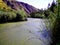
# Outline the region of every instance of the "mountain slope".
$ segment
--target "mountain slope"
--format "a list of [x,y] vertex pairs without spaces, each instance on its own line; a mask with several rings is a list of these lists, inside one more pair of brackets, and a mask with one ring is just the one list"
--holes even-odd
[[31,12],[40,11],[38,9],[26,3],[22,2],[16,2],[20,5],[22,5],[22,6],[26,12],[30,14]]
[[14,1],[16,0],[0,0],[0,23],[8,22],[17,21],[21,21],[26,20],[27,16],[27,15],[23,8],[22,9],[22,5],[20,10],[20,6]]
[[30,13],[33,12],[38,11],[38,9],[36,9],[36,8],[32,6],[22,2],[18,2],[15,0],[0,0],[0,23],[8,22],[12,22],[15,21],[13,22],[18,21],[22,21],[27,20],[27,16],[30,16]]
[[22,6],[17,4],[18,3],[14,0],[2,0],[5,2],[3,3],[7,3],[5,4],[13,9],[18,10],[23,10]]
[[13,9],[18,10],[24,10],[27,14],[31,14],[29,13],[36,11],[40,11],[38,9],[26,3],[22,2],[18,2],[15,0],[3,0],[7,5]]
[[11,11],[11,8],[6,5],[2,0],[0,0],[0,9],[5,9],[6,10],[10,9]]

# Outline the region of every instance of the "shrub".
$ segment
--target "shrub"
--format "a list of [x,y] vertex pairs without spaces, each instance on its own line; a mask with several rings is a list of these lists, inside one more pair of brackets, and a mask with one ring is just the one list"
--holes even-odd
[[16,19],[16,14],[12,12],[8,12],[0,11],[0,22],[9,22],[13,20],[15,17]]
[[[60,6],[59,6],[60,4],[58,3],[58,5],[57,4],[55,5],[55,4],[50,7],[50,13],[48,17],[50,22],[50,27],[52,31],[52,35],[53,35],[53,44],[52,45],[56,45],[57,43],[60,42],[60,31],[59,30],[60,30]],[[60,43],[59,44],[60,45]],[[57,7],[58,6],[58,7]],[[59,9],[59,10],[58,9]]]
[[45,17],[43,13],[37,12],[34,12],[30,13],[31,17],[34,18],[44,18]]
[[27,17],[26,13],[22,10],[23,11],[17,11],[16,14],[17,15],[16,18],[17,20],[21,20],[22,21],[27,19]]
[[15,21],[13,22],[18,21],[22,21],[27,19],[27,16],[25,12],[23,11],[19,11],[11,10],[13,11],[10,10],[6,11],[2,9],[0,9],[0,23],[8,22],[12,22]]

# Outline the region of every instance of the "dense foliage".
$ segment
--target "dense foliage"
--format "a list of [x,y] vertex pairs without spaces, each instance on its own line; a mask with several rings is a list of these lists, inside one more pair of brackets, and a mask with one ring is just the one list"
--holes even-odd
[[21,11],[9,10],[5,11],[7,10],[1,9],[0,10],[0,23],[8,22],[21,21],[26,20],[27,15],[25,13],[23,10]]
[[37,12],[34,12],[30,13],[31,17],[34,18],[45,18],[44,13],[44,12],[45,11],[41,10]]
[[[13,9],[11,9],[13,8],[7,5],[5,5],[7,4],[2,1],[4,0],[0,0],[0,23],[10,22],[14,22],[19,21],[27,20],[27,16],[24,10],[22,9],[21,11],[19,8],[20,11]],[[18,7],[17,6],[17,8],[18,8]]]
[[54,31],[53,30],[54,33],[53,34],[55,38],[54,41],[56,41],[56,45],[60,45],[60,1],[58,0],[58,10],[57,8],[58,12],[59,13],[55,12],[57,13],[57,18],[53,29]]
[[60,45],[60,5],[59,7],[60,3],[58,0],[57,2],[59,3],[55,3],[53,0],[51,7],[47,9],[50,11],[48,12],[49,14],[48,18],[50,22],[50,27],[52,31],[53,37],[53,44],[51,45]]
[[44,14],[42,14],[39,12],[33,12],[30,14],[32,18],[43,18],[44,16]]

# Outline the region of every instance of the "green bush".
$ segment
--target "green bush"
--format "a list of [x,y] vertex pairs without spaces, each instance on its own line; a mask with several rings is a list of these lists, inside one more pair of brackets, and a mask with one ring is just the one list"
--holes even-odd
[[27,20],[27,16],[25,12],[23,10],[21,11],[17,11],[16,14],[17,15],[16,18],[17,20],[21,20],[22,21]]
[[45,17],[43,13],[37,12],[33,12],[30,14],[32,18],[44,18]]
[[15,17],[16,19],[16,14],[12,12],[8,12],[0,11],[0,22],[7,22],[12,21]]
[[[50,22],[50,27],[52,31],[53,39],[53,44],[51,45],[60,45],[59,41],[60,43],[60,3],[59,1],[57,6],[57,4],[53,6],[52,4],[49,14],[50,13],[48,17],[48,18]],[[54,10],[51,10],[52,9]]]
[[26,20],[27,18],[27,16],[25,12],[21,11],[12,11],[14,10],[10,11],[7,11],[0,9],[0,23],[9,22],[13,22]]

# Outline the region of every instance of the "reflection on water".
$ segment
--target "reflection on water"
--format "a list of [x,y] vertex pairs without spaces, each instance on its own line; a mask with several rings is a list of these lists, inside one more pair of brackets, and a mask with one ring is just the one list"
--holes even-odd
[[[50,43],[52,43],[51,35],[51,31],[49,30],[47,30],[44,20],[45,21],[44,19],[33,19],[34,23],[33,21],[32,23],[32,18],[31,18],[27,19],[30,20],[31,19],[31,22],[28,24],[32,30],[30,30],[31,32],[32,33],[38,37],[38,39],[40,39],[43,43],[43,45],[50,45]],[[34,33],[33,31],[34,29]],[[35,20],[37,21],[34,21]],[[33,27],[35,28],[32,28]]]
[[3,45],[50,45],[51,41],[52,43],[51,36],[51,31],[49,30],[47,30],[44,20],[45,21],[44,19],[38,19],[32,18],[28,18],[28,21],[27,22],[22,24],[22,25],[17,26],[14,28],[9,29],[7,26],[7,30],[6,28],[3,32],[0,33],[1,38],[0,36],[0,44]]

